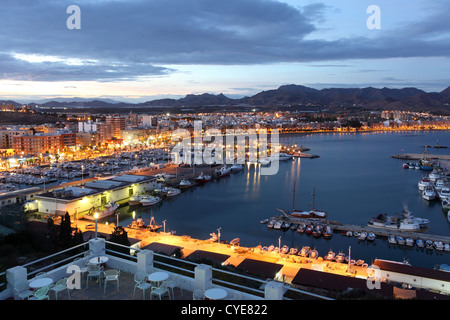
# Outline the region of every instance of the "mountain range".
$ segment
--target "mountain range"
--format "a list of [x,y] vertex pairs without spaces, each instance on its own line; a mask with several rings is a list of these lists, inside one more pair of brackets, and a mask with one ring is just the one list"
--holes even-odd
[[[216,95],[207,93],[197,95],[189,94],[179,99],[158,99],[140,103],[119,102],[107,99],[92,100],[79,98],[67,99],[67,98],[51,101],[28,104],[43,107],[61,108],[65,107],[74,108],[122,108],[131,107],[138,108],[161,107],[190,107],[245,106],[272,107],[283,106],[320,106],[329,110],[338,110],[342,108],[360,107],[369,110],[402,110],[431,112],[443,114],[450,114],[450,86],[440,92],[428,92],[415,88],[405,88],[397,89],[368,87],[364,88],[336,88],[316,89],[300,85],[293,84],[280,86],[276,89],[259,92],[253,96],[233,99],[221,94]],[[0,100],[0,104],[9,104],[22,105],[13,101]]]

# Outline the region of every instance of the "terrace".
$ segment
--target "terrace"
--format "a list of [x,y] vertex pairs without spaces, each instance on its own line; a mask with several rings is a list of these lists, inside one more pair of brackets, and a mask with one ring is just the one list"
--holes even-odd
[[[170,280],[176,277],[176,285],[171,296],[166,295],[161,299],[186,300],[194,300],[194,291],[199,291],[204,299],[206,290],[214,288],[220,288],[226,291],[226,300],[283,300],[314,299],[331,300],[328,297],[297,289],[277,280],[275,274],[265,280],[216,268],[206,264],[201,264],[167,255],[158,253],[148,249],[141,249],[125,246],[110,242],[102,238],[96,238],[82,244],[32,262],[9,269],[0,276],[6,279],[5,283],[0,284],[0,299],[18,299],[15,289],[20,283],[25,281],[28,287],[33,279],[39,274],[44,272],[46,277],[51,277],[53,285],[62,278],[68,278],[71,286],[70,297],[65,290],[56,295],[50,291],[49,298],[53,300],[140,300],[144,298],[142,290],[135,290],[135,283],[134,278],[136,273],[143,272],[148,275],[159,271],[167,274]],[[107,261],[103,265],[105,270],[120,270],[118,289],[115,282],[108,282],[105,289],[104,275],[99,284],[97,279],[87,280],[86,275],[79,271],[96,257],[106,257]],[[150,299],[151,289],[145,291],[145,300]],[[152,299],[160,299],[153,296]]]

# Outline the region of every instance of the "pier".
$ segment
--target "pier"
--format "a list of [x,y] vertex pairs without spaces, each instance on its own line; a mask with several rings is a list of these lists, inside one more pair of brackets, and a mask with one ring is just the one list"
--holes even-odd
[[[423,154],[405,154],[401,153],[403,154],[397,154],[392,156],[392,158],[398,159],[409,160],[420,160],[423,158]],[[450,160],[450,155],[439,155],[433,154],[435,155],[429,154],[427,156],[428,159],[433,160]]]

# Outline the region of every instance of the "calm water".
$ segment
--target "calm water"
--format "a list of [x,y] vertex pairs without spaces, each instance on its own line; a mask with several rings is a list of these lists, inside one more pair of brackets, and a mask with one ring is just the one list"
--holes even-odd
[[[415,216],[431,219],[429,234],[450,235],[450,227],[438,201],[430,203],[422,199],[417,189],[417,183],[425,172],[420,170],[403,169],[401,160],[390,158],[395,153],[422,153],[424,145],[434,145],[438,139],[441,145],[450,145],[450,132],[404,132],[398,133],[321,134],[299,134],[280,137],[280,143],[301,145],[312,149],[308,152],[321,156],[315,159],[298,159],[280,163],[279,173],[269,176],[259,176],[259,169],[252,166],[241,172],[186,191],[174,198],[165,200],[151,210],[158,223],[166,219],[166,231],[175,230],[177,235],[186,235],[200,239],[207,239],[221,227],[221,239],[230,240],[239,236],[242,246],[277,245],[281,235],[281,244],[300,248],[305,245],[315,247],[321,256],[325,256],[329,250],[348,252],[350,245],[352,258],[362,259],[370,263],[376,258],[389,259],[399,261],[406,259],[413,265],[431,268],[437,264],[450,263],[450,252],[428,252],[422,249],[389,245],[387,240],[379,239],[372,243],[358,242],[357,238],[335,234],[330,240],[320,239],[290,231],[268,230],[266,225],[259,224],[260,220],[279,214],[276,208],[291,209],[293,204],[293,187],[295,181],[295,208],[309,209],[312,201],[312,189],[316,190],[316,209],[327,211],[329,219],[351,224],[366,225],[368,220],[380,212],[391,214],[400,213],[406,204]],[[151,215],[149,208],[129,207],[119,208],[121,225],[128,225],[132,219],[132,211],[136,211],[136,217],[141,216],[148,222]],[[431,149],[430,153],[449,154],[450,149]],[[448,167],[448,163],[441,164]]]

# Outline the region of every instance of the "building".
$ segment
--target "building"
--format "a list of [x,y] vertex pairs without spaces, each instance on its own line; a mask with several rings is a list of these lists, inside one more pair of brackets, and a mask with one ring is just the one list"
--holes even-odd
[[32,135],[34,133],[32,129],[26,128],[16,129],[12,128],[8,128],[4,130],[0,130],[0,149],[9,149],[13,148],[13,137],[20,136],[28,135]]
[[[82,121],[78,122],[78,134],[77,136],[79,140],[79,144],[83,146],[96,145],[103,143],[107,140],[112,138],[114,129],[111,125],[104,122],[100,122],[98,121],[94,122],[90,120],[88,121]],[[88,137],[89,137],[91,141],[87,141]],[[91,134],[90,137],[86,134]]]
[[108,116],[105,121],[107,125],[111,127],[112,129],[112,136],[115,138],[120,139],[121,137],[121,130],[125,130],[126,126],[126,119],[125,117],[115,116]]
[[148,115],[143,115],[142,118],[142,125],[146,127],[157,127],[158,123],[158,121],[157,117]]
[[76,133],[53,133],[51,134],[42,134],[13,136],[13,148],[16,153],[20,153],[24,154],[35,155],[45,153],[57,153],[67,147],[76,147]]
[[72,186],[55,190],[34,197],[38,202],[38,212],[43,214],[54,215],[64,215],[67,211],[71,215],[80,215],[79,218],[93,208],[98,208],[110,202],[114,202],[118,203],[125,202],[135,193],[144,193],[153,190],[157,185],[156,177],[139,175],[123,175],[119,176],[115,176],[109,179],[91,181],[84,184],[84,186]]

